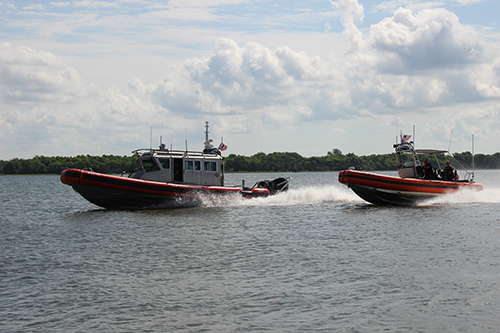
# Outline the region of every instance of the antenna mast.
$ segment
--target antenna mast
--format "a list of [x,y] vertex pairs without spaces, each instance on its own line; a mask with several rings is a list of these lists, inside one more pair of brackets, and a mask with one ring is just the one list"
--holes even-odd
[[163,133],[163,123],[161,123],[161,127],[160,138],[160,149],[161,149],[163,142],[162,143],[163,139],[162,137],[163,137],[162,133],[163,135],[162,131]]
[[209,140],[209,123],[207,120],[205,123],[205,129],[206,127],[205,134],[205,142],[208,142]]
[[152,149],[152,129],[153,129],[151,125],[150,132],[150,152]]
[[448,152],[450,152],[452,139],[453,133],[453,129],[452,129],[450,137],[449,145]]
[[474,134],[472,134],[472,166],[473,170],[472,175],[472,180],[474,180],[475,169],[474,160],[475,153],[474,152]]

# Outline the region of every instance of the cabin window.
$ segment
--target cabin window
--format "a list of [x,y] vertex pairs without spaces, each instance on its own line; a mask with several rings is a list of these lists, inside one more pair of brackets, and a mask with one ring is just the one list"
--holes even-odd
[[212,162],[206,161],[204,163],[204,170],[207,171],[217,171],[217,166],[216,162]]
[[185,165],[184,169],[187,170],[194,170],[194,166],[192,165],[194,165],[193,161],[185,161]]
[[201,162],[199,161],[195,161],[194,164],[194,169],[199,171],[200,169],[201,171]]
[[159,170],[159,168],[157,164],[155,162],[153,158],[146,158],[148,159],[143,159],[141,160],[142,164],[144,167],[145,171],[154,171]]
[[163,169],[170,169],[170,159],[168,158],[159,158],[160,164],[162,165]]

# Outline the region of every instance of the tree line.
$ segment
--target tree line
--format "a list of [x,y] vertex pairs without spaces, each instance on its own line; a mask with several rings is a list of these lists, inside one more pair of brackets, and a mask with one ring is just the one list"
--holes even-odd
[[[396,158],[395,153],[387,154],[377,154],[362,156],[358,156],[353,153],[344,154],[338,149],[334,149],[323,156],[304,157],[294,152],[275,152],[267,154],[262,152],[249,156],[231,154],[224,159],[226,172],[296,172],[319,171],[337,171],[353,167],[359,170],[373,171],[378,170],[396,170]],[[21,159],[17,158],[7,161],[0,160],[0,174],[58,174],[68,168],[91,168],[99,172],[117,174],[125,171],[129,172],[137,167],[137,157],[133,155],[129,156],[107,155],[97,156],[80,155],[73,157],[54,157],[36,156],[30,159]],[[500,169],[500,152],[491,155],[475,154],[475,167],[481,169]],[[472,155],[469,151],[461,153],[455,153],[454,157],[462,166],[468,169],[472,169]],[[440,153],[437,157],[439,164],[443,167],[448,157]],[[438,167],[437,162],[433,159],[429,158],[434,167]]]
[[[358,156],[353,153],[344,154],[338,149],[333,149],[324,156],[314,157],[303,157],[297,153],[281,152],[277,152],[268,154],[262,153],[258,153],[250,157],[231,154],[225,160],[227,172],[282,172],[286,171],[291,172],[318,171],[337,171],[346,169],[352,167],[359,170],[373,171],[377,170],[381,171],[397,169],[396,154],[375,154],[363,156]],[[492,155],[475,154],[475,167],[482,169],[496,169],[500,168],[500,153],[496,153]],[[461,166],[468,169],[472,169],[472,154],[468,152],[452,154]],[[443,154],[439,154],[428,157],[432,164],[436,169],[439,165],[443,169],[446,162],[450,157]],[[420,156],[423,163],[424,156]]]
[[80,155],[73,157],[64,157],[58,156],[54,157],[36,156],[30,159],[23,159],[15,158],[9,161],[0,161],[0,173],[5,174],[59,174],[64,170],[70,168],[77,168],[79,169],[90,168],[103,173],[120,173],[127,170],[132,170],[137,167],[137,159],[136,155],[130,156],[104,155],[100,156]]

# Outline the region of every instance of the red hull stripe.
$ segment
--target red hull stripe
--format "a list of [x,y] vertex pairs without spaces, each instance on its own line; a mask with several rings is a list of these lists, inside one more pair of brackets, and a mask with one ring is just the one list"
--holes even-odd
[[[104,187],[124,191],[128,191],[149,194],[167,196],[198,196],[200,193],[225,195],[234,193],[239,194],[244,193],[240,188],[234,187],[210,186],[163,183],[115,176],[75,169],[67,169],[61,175],[61,181],[66,184],[71,185],[87,185],[97,187]],[[268,189],[260,189],[263,191],[252,191],[256,194],[262,192],[262,194],[268,194]]]
[[405,178],[390,176],[380,175],[352,170],[346,170],[339,173],[339,182],[346,184],[355,184],[370,187],[386,189],[398,191],[418,192],[439,193],[445,193],[459,190],[465,188],[481,190],[483,185],[477,184],[454,182],[450,182],[431,180],[425,180]]

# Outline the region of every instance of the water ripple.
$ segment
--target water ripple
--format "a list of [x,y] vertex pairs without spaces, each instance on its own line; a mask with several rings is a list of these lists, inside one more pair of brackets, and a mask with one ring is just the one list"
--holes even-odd
[[347,189],[334,183],[325,185],[325,176],[335,181],[335,173],[294,174],[295,188],[275,198],[207,203],[202,207],[183,209],[147,211],[112,211],[100,209],[84,201],[68,187],[61,184],[56,176],[0,177],[2,189],[0,217],[1,234],[0,251],[0,328],[2,332],[133,331],[157,332],[300,331],[356,332],[400,331],[494,332],[500,325],[497,314],[500,302],[498,241],[500,237],[499,220],[494,187],[485,199],[455,198],[412,208],[378,207],[364,203]]

